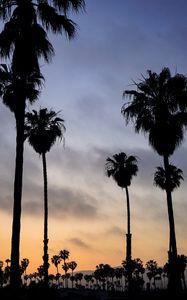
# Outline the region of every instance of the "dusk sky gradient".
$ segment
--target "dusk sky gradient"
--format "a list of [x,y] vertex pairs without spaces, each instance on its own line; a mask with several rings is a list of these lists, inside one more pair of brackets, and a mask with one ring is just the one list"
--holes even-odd
[[[42,71],[45,77],[45,81],[40,100],[33,106],[27,107],[30,111],[34,108],[45,107],[60,111],[66,125],[65,146],[58,142],[47,155],[49,203],[49,252],[50,258],[61,250],[67,248],[70,252],[70,260],[75,260],[78,265],[77,270],[94,269],[98,263],[107,263],[114,267],[120,265],[125,256],[126,212],[126,203],[125,194],[111,178],[107,178],[104,172],[105,158],[121,151],[138,157],[139,171],[137,177],[133,179],[130,189],[132,236],[132,250],[133,258],[140,257],[145,264],[149,259],[154,259],[162,266],[167,259],[169,233],[166,197],[164,192],[153,186],[154,167],[162,165],[162,159],[150,147],[146,136],[136,134],[132,126],[126,125],[121,113],[121,108],[125,101],[122,96],[124,90],[133,88],[133,80],[138,81],[149,69],[159,73],[163,67],[169,67],[173,75],[177,72],[187,75],[187,21],[186,17],[187,5],[186,0],[86,0],[86,12],[70,16],[78,25],[76,38],[69,42],[65,36],[48,36],[55,47],[55,55],[49,65],[41,63]],[[31,261],[27,272],[34,272],[42,264],[43,246],[43,191],[42,160],[26,142],[24,157],[24,171],[20,259],[27,257]],[[10,257],[15,151],[15,122],[13,114],[4,105],[0,103],[0,135],[1,139],[0,156],[0,259],[4,260]],[[175,216],[178,253],[187,255],[187,166],[186,162],[187,152],[187,141],[183,143],[171,158],[171,161],[184,171],[184,181],[179,189],[173,193],[173,203]],[[55,268],[51,265],[50,272],[55,272]]]

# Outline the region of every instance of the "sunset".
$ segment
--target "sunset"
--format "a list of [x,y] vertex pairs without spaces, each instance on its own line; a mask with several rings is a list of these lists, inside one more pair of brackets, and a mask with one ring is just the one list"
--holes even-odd
[[[99,264],[108,264],[113,268],[121,267],[122,261],[126,260],[127,204],[125,188],[120,188],[113,179],[107,176],[105,167],[107,158],[122,152],[136,157],[138,170],[128,187],[130,202],[132,245],[132,259],[140,258],[145,266],[148,261],[155,260],[160,268],[167,264],[171,241],[166,192],[153,184],[156,167],[163,167],[163,158],[150,144],[148,133],[142,131],[136,132],[132,121],[127,122],[122,113],[122,106],[133,99],[123,95],[125,90],[137,90],[137,84],[147,78],[149,70],[158,74],[165,68],[169,69],[172,77],[179,73],[187,77],[187,44],[186,40],[187,30],[186,15],[187,3],[183,0],[159,0],[155,1],[143,0],[86,0],[82,9],[77,10],[70,9],[67,17],[77,24],[75,38],[69,39],[67,33],[57,34],[51,30],[48,31],[48,39],[55,50],[48,63],[41,53],[38,67],[45,80],[41,85],[39,99],[32,104],[27,100],[25,111],[31,113],[33,109],[37,111],[42,108],[54,111],[63,119],[65,128],[62,139],[57,139],[50,150],[46,152],[48,204],[48,236],[49,274],[56,274],[55,265],[51,263],[51,258],[65,248],[70,252],[69,260],[77,263],[76,272],[88,271],[93,272]],[[42,155],[36,152],[26,139],[24,143],[24,152],[19,259],[29,258],[27,274],[37,272],[38,267],[43,265],[44,217],[44,185]],[[1,138],[0,157],[0,242],[1,246],[0,259],[5,264],[6,259],[11,259],[11,247],[13,216],[16,145],[16,124],[14,114],[2,101],[0,105],[0,134]],[[172,191],[172,198],[178,255],[187,255],[187,198],[186,130],[184,132],[184,138],[174,152],[169,155],[169,162],[184,172],[180,187]],[[4,57],[1,50],[1,63],[11,64],[13,49],[9,58]],[[1,17],[1,30],[2,32],[6,21]],[[59,274],[64,274],[61,262],[59,269]],[[0,34],[0,50],[4,46]],[[1,10],[6,1],[0,1]],[[37,3],[41,1],[27,1]]]

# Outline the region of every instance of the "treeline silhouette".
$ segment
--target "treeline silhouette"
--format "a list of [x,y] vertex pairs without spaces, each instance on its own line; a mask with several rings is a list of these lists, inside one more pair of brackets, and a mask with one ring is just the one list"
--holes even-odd
[[[69,261],[70,252],[65,249],[60,251],[58,255],[54,255],[51,259],[51,263],[56,267],[56,274],[49,274],[49,286],[52,290],[64,292],[68,290],[81,291],[84,296],[84,291],[104,291],[108,297],[115,297],[116,294],[119,297],[129,296],[129,289],[128,260],[122,261],[121,266],[116,267],[112,267],[108,264],[98,264],[95,270],[87,272],[74,272],[78,264],[74,261]],[[131,283],[132,287],[131,296],[144,295],[158,295],[160,298],[161,293],[167,291],[168,281],[168,263],[161,267],[155,260],[149,260],[144,265],[142,260],[139,258],[131,259],[131,268],[132,274]],[[42,265],[38,267],[36,272],[27,275],[27,268],[29,264],[29,259],[25,258],[21,260],[20,271],[22,282],[22,289],[26,289],[27,291],[31,291],[37,287],[41,289],[45,281],[45,275],[44,266]],[[6,259],[6,264],[3,268],[3,261],[0,262],[0,286],[6,290],[10,282],[10,259]],[[177,258],[179,258],[180,266],[180,278],[184,292],[183,296],[186,296],[186,283],[185,272],[187,264],[187,256],[182,255]]]

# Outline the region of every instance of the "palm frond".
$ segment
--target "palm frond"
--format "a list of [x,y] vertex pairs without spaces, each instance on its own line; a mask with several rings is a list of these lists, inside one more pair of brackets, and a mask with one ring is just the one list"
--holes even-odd
[[62,11],[66,13],[71,10],[77,12],[81,11],[79,10],[84,10],[85,8],[85,1],[83,0],[53,0],[53,4],[55,8],[56,8],[60,11]]
[[[180,186],[181,182],[181,180],[184,180],[182,170],[171,164],[170,163],[168,170],[168,179],[166,177],[166,172],[164,168],[162,167],[157,167],[154,176],[154,184],[164,190],[167,190],[167,187],[172,193],[172,191]],[[166,181],[168,180],[168,182]]]
[[42,3],[38,5],[38,13],[42,22],[43,26],[45,26],[47,30],[52,30],[52,32],[62,34],[63,32],[68,36],[66,37],[72,38],[75,36],[76,30],[76,23],[75,23],[64,15],[58,14],[55,8],[51,6],[46,3]]

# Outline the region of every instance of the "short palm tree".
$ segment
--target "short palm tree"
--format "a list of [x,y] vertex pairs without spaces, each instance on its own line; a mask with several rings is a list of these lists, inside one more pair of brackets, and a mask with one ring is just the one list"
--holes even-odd
[[108,157],[106,160],[105,168],[107,177],[113,176],[112,177],[115,181],[119,187],[120,187],[126,191],[127,206],[127,221],[126,248],[126,252],[127,268],[128,272],[129,290],[131,289],[132,272],[131,271],[131,240],[130,217],[130,208],[129,193],[128,188],[131,184],[132,177],[137,175],[138,169],[137,162],[137,158],[134,156],[128,156],[123,152],[118,153],[120,154],[116,154],[112,156],[112,158]]
[[68,278],[69,276],[67,272],[68,272],[69,268],[69,263],[65,262],[64,263],[62,266],[62,270],[63,269],[65,274],[64,275],[65,284],[64,285],[65,288],[68,288]]
[[65,129],[64,120],[60,118],[56,112],[52,110],[48,110],[45,108],[39,110],[39,112],[33,109],[32,113],[28,112],[26,115],[25,136],[28,140],[29,144],[34,148],[34,150],[42,156],[43,166],[44,188],[44,254],[43,258],[44,264],[44,281],[47,286],[48,282],[48,224],[48,201],[47,178],[46,153],[50,151],[51,147],[53,146],[57,139],[63,138]]
[[66,249],[62,249],[64,250],[60,250],[59,255],[63,261],[64,263],[62,267],[63,271],[64,269],[65,275],[65,287],[69,286],[68,285],[68,280],[66,274],[67,276],[67,272],[69,268],[68,263],[66,263],[66,260],[68,260],[70,255],[70,252]]
[[23,258],[21,262],[21,269],[24,274],[25,276],[26,274],[26,270],[29,264],[29,259],[27,258]]
[[[169,162],[169,158],[174,152],[177,147],[182,143],[187,122],[187,77],[181,74],[177,74],[172,77],[169,68],[165,68],[158,74],[149,70],[147,78],[144,77],[139,83],[135,83],[136,90],[128,90],[124,91],[124,96],[129,97],[131,101],[124,104],[121,111],[127,123],[131,120],[134,124],[136,133],[142,132],[148,134],[149,143],[157,153],[163,157],[164,167],[166,175],[166,184],[167,204],[169,220],[170,235],[169,242],[169,257],[170,265],[177,261],[177,248],[172,198],[170,187]],[[177,279],[173,266],[173,270],[168,287],[176,287],[180,285],[179,278]]]
[[71,273],[72,283],[72,289],[73,287],[74,277],[73,272],[76,268],[77,267],[77,263],[74,261],[72,261],[68,263],[69,269],[70,269],[72,274]]
[[61,261],[61,257],[58,255],[54,255],[51,259],[51,261],[55,266],[57,270],[57,275],[59,273],[58,266],[59,265]]
[[64,262],[65,263],[67,259],[69,259],[70,252],[66,249],[62,249],[64,250],[60,250],[59,255]]

